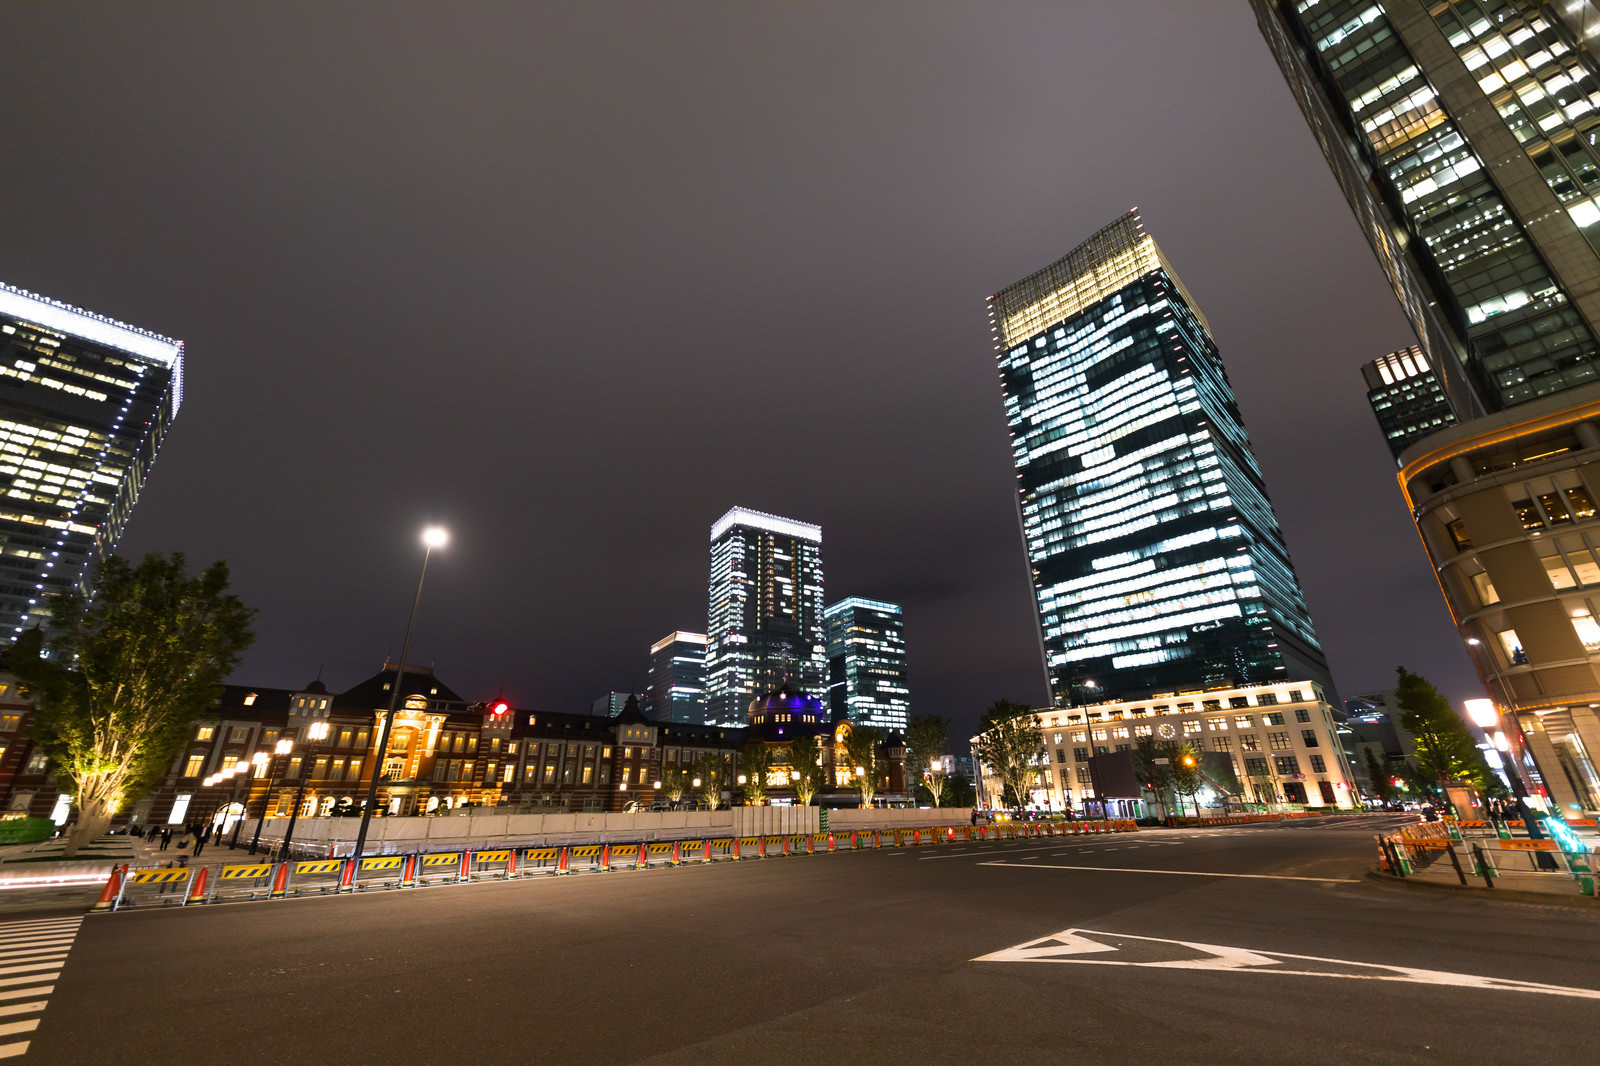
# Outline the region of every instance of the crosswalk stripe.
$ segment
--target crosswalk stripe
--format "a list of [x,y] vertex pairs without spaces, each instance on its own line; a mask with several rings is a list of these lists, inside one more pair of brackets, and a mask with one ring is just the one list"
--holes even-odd
[[40,1022],[38,1018],[8,1023],[0,1024],[0,1037],[12,1036],[35,1030]]
[[45,980],[53,980],[59,977],[60,971],[58,967],[54,972],[42,973],[37,973],[27,976],[18,977],[0,978],[0,986],[10,986]]
[[38,1000],[11,1005],[0,1006],[0,1017],[13,1015],[30,1013],[42,1011],[47,1004],[47,1000]]
[[25,1053],[30,1045],[30,1041],[22,1041],[14,1043],[0,1044],[0,1059],[19,1056]]
[[8,967],[0,967],[0,975],[25,973],[47,969],[59,970],[66,956],[62,955],[57,957]]
[[56,955],[64,955],[67,949],[63,947],[35,949],[22,950],[13,952],[0,952],[0,964],[16,962]]
[[44,985],[42,986],[9,990],[0,990],[0,1000],[5,1000],[21,998],[29,996],[47,996],[53,992],[53,985]]

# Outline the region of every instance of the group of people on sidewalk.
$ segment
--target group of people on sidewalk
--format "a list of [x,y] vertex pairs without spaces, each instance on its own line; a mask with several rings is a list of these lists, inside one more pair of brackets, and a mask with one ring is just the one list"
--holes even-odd
[[143,826],[134,825],[128,830],[133,835],[154,842],[159,840],[158,851],[166,851],[176,835],[178,842],[177,846],[179,851],[187,852],[192,847],[192,855],[197,858],[210,840],[214,825],[204,822],[193,822],[185,825],[176,833],[171,825],[157,826],[153,825]]

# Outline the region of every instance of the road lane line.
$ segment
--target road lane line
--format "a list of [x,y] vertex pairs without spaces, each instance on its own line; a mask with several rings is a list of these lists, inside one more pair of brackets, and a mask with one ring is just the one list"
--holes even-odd
[[1357,884],[1360,880],[1347,878],[1225,873],[1135,868],[1117,868],[1089,866],[1027,863],[1018,863],[1007,861],[989,861],[977,865],[1032,869],[1047,869],[1101,872],[1110,872],[1246,879],[1258,879]]

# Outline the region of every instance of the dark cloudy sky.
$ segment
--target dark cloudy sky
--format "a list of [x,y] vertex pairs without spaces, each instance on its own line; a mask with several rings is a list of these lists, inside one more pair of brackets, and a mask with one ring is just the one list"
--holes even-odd
[[228,560],[239,595],[259,609],[258,640],[235,677],[266,686],[351,685],[398,651],[428,521],[447,523],[455,540],[431,567],[413,652],[465,695],[563,711],[645,683],[648,644],[673,629],[704,629],[708,525],[735,503],[822,524],[828,600],[859,593],[905,604],[914,710],[969,721],[994,698],[1044,699],[984,300],[1136,204],[1213,325],[1334,672],[1346,695],[1389,686],[1397,662],[1430,675],[1454,698],[1480,694],[1406,515],[1359,377],[1359,364],[1413,340],[1241,0],[995,3],[277,2],[269,4],[17,4],[3,7],[6,164],[0,171],[0,279],[183,339],[188,353],[187,400],[120,548]]

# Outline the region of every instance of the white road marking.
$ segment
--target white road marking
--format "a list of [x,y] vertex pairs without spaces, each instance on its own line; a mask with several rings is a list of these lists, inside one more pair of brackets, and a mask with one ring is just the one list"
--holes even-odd
[[1307,877],[1303,876],[1224,873],[1197,871],[1165,870],[1146,868],[1117,868],[1082,865],[1073,865],[1022,863],[1001,860],[982,863],[978,865],[1031,869],[1043,869],[1150,874],[1207,877],[1301,881],[1329,883],[1360,883],[1356,879],[1325,877]]
[[[1074,928],[977,958],[972,962],[1046,962],[1094,965],[1243,972],[1277,976],[1300,976],[1385,981],[1521,992],[1600,1000],[1600,990],[1526,982],[1510,979],[1297,954],[1265,949],[1260,950]],[[1155,957],[1110,959],[1080,957],[1109,951]]]
[[[36,1031],[53,990],[84,917],[11,922],[0,925],[0,1018],[16,1018],[12,1021],[0,1021],[0,1039]],[[12,1040],[0,1044],[0,1059],[20,1057],[28,1051],[32,1040]]]

